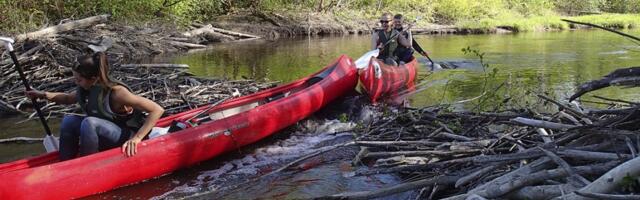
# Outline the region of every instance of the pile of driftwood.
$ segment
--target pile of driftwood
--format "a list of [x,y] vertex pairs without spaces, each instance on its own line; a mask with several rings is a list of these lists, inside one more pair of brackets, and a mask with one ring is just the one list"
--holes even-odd
[[[214,41],[215,37],[223,37],[229,40],[258,37],[206,26],[184,33],[178,33],[173,30],[167,30],[147,28],[137,28],[107,23],[109,15],[102,15],[64,23],[33,32],[16,36],[16,53],[28,79],[34,89],[48,91],[73,92],[76,88],[70,67],[75,65],[77,56],[90,54],[95,51],[105,51],[112,65],[111,76],[129,85],[134,92],[157,102],[166,109],[167,115],[210,102],[215,102],[228,96],[237,91],[243,95],[255,92],[265,88],[272,87],[274,83],[256,83],[250,80],[230,81],[194,77],[188,73],[188,66],[177,64],[122,64],[135,61],[142,56],[206,47],[207,38]],[[19,113],[30,112],[30,102],[24,95],[24,89],[12,61],[4,49],[0,59],[0,116]],[[54,115],[79,111],[77,107],[50,103],[43,106],[43,110]]]
[[[412,190],[420,193],[416,199],[623,199],[639,199],[640,195],[631,195],[640,189],[640,158],[636,158],[640,149],[640,136],[634,131],[622,129],[614,125],[635,119],[620,120],[614,112],[618,109],[590,111],[585,111],[575,104],[564,104],[539,94],[540,99],[559,106],[558,112],[543,114],[534,112],[466,113],[451,113],[437,107],[410,109],[377,119],[357,132],[354,144],[362,149],[353,162],[357,164],[370,166],[355,171],[355,176],[379,174],[398,173],[407,179],[405,183],[379,190],[337,194],[320,199],[369,199]],[[609,123],[613,118],[618,119],[618,123]]]

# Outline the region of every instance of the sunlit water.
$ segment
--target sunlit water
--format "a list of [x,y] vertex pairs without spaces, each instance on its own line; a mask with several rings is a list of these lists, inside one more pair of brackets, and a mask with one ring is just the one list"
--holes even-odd
[[[586,81],[599,78],[618,68],[636,66],[640,64],[640,45],[620,36],[608,32],[596,30],[581,30],[558,32],[539,32],[499,35],[420,35],[416,36],[418,43],[430,53],[430,57],[437,63],[461,66],[459,69],[438,71],[434,73],[427,73],[429,66],[425,58],[419,56],[422,66],[419,71],[423,85],[430,85],[411,97],[411,104],[418,107],[443,103],[451,103],[479,96],[485,91],[491,91],[503,84],[496,97],[488,101],[499,101],[508,97],[514,98],[521,97],[526,90],[534,93],[545,94],[558,99],[565,99],[575,92],[577,86]],[[316,71],[334,60],[341,54],[345,54],[355,59],[370,49],[370,38],[366,36],[346,36],[329,38],[302,38],[273,42],[260,42],[248,44],[232,43],[219,45],[211,49],[179,58],[172,62],[189,64],[193,72],[197,75],[223,77],[229,79],[240,79],[247,78],[265,81],[269,80],[288,81],[294,80]],[[637,89],[610,88],[587,94],[584,99],[593,100],[590,95],[597,95],[630,100],[638,99],[640,95]],[[473,53],[465,54],[461,49],[469,47],[483,54],[483,61],[490,66],[485,70],[481,66],[479,57]],[[485,74],[497,70],[495,77],[487,80],[487,87],[483,90],[485,86]],[[521,101],[535,101],[530,94],[518,99]],[[640,30],[625,31],[631,34],[640,35]]]
[[[508,35],[469,35],[417,36],[417,41],[430,52],[431,58],[437,63],[461,67],[430,72],[425,58],[421,58],[419,90],[409,98],[412,106],[425,106],[471,99],[500,86],[500,90],[484,102],[484,108],[511,97],[517,104],[538,101],[534,94],[544,94],[557,99],[564,99],[573,93],[578,85],[586,81],[599,78],[618,68],[637,66],[640,62],[640,46],[612,33],[600,31],[567,31],[563,32],[545,32]],[[397,177],[385,175],[346,179],[343,173],[351,170],[348,158],[355,150],[345,150],[337,156],[324,160],[322,164],[305,171],[286,171],[274,178],[266,179],[257,178],[303,155],[319,150],[335,143],[350,140],[349,132],[334,133],[338,130],[348,130],[352,125],[331,120],[318,119],[304,122],[265,140],[238,151],[162,177],[94,196],[88,199],[121,198],[172,198],[193,197],[205,199],[305,198],[349,191],[370,190],[403,182]],[[344,54],[355,59],[369,50],[369,36],[346,36],[327,38],[299,38],[273,42],[265,41],[220,44],[212,48],[176,58],[162,58],[155,62],[188,63],[195,75],[234,79],[254,79],[260,81],[275,81],[288,82],[315,72]],[[20,119],[0,121],[0,137],[5,138],[21,136],[42,137],[42,131],[37,120],[15,125]],[[0,144],[0,161],[4,162],[42,153],[44,149],[40,143],[22,144]],[[610,88],[587,94],[584,99],[593,100],[591,94],[634,101],[638,101],[640,96],[637,89]],[[484,54],[483,61],[490,66],[486,70],[481,67],[478,55],[464,54],[461,49],[469,47]],[[465,109],[474,108],[474,104],[458,104],[454,108]],[[486,73],[497,70],[495,78],[485,79]],[[413,195],[409,193],[392,198],[403,198]],[[640,31],[634,30],[628,33],[639,35]],[[57,129],[55,122],[52,128]]]

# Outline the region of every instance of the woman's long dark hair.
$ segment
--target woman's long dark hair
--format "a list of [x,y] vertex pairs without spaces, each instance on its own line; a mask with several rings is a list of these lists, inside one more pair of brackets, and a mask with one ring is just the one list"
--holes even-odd
[[102,52],[98,52],[90,56],[82,56],[78,58],[78,65],[74,66],[73,69],[75,72],[79,73],[81,77],[91,79],[89,78],[97,77],[99,82],[105,86],[110,87],[117,85],[109,78],[109,66],[106,54]]

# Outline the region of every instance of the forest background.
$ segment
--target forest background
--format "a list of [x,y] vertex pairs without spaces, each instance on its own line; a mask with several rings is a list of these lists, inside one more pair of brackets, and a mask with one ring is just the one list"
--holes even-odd
[[215,21],[218,17],[226,15],[260,15],[276,13],[277,16],[291,14],[305,15],[316,13],[329,16],[347,24],[354,20],[375,20],[383,12],[402,13],[411,18],[422,16],[421,24],[432,24],[453,25],[460,28],[487,29],[498,27],[506,27],[514,31],[524,31],[572,28],[566,23],[559,20],[564,17],[614,28],[632,28],[640,25],[640,0],[134,0],[0,0],[0,34],[12,34],[36,30],[62,21],[82,18],[107,13],[118,23],[139,25],[153,23],[167,24],[184,30],[193,22],[204,22]]

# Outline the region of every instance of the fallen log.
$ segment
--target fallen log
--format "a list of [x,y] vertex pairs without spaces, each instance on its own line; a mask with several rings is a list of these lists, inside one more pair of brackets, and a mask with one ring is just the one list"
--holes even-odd
[[105,14],[106,15],[101,15],[90,17],[83,19],[69,22],[54,26],[49,27],[33,32],[22,34],[15,37],[17,43],[26,39],[37,39],[54,35],[58,33],[64,32],[76,29],[80,29],[85,28],[92,26],[96,24],[103,23],[107,22],[110,16],[111,15]]
[[217,32],[218,32],[229,35],[246,38],[260,38],[262,37],[243,33],[242,33],[231,31],[214,27],[211,27],[211,29]]
[[233,37],[232,36],[223,34],[215,31],[212,25],[211,24],[207,24],[207,25],[200,28],[189,31],[183,33],[184,36],[189,37],[193,37],[202,35],[206,35],[210,37],[217,38],[221,38],[229,40],[233,40],[237,39]]
[[[640,175],[640,157],[628,161],[612,169],[601,176],[590,184],[578,190],[578,192],[587,193],[601,193],[605,194],[613,192],[626,177],[635,177]],[[555,199],[578,200],[586,200],[590,198],[573,193]]]
[[559,130],[566,130],[577,127],[577,126],[573,125],[551,122],[540,120],[531,119],[520,117],[516,117],[518,118],[511,119],[511,121],[519,123],[523,125],[531,126],[534,127],[550,129]]
[[169,43],[175,46],[186,48],[192,49],[196,48],[205,48],[208,46],[204,45],[191,43],[175,41],[169,41]]
[[[578,91],[569,98],[569,101],[572,101],[577,98],[589,92],[604,88],[611,86],[614,82],[618,84],[625,83],[634,83],[633,81],[629,82],[625,82],[624,79],[629,77],[633,77],[640,76],[640,67],[629,67],[631,68],[618,69],[606,75],[600,79],[587,82],[582,84],[578,87]],[[621,79],[623,80],[616,80]]]

